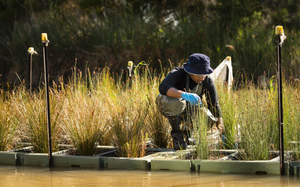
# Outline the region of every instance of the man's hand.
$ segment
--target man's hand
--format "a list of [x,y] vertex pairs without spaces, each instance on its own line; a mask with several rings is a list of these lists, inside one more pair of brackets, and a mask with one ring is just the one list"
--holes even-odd
[[219,117],[216,125],[219,131],[220,135],[224,135],[225,133],[225,127],[224,126],[222,117]]
[[189,102],[193,105],[198,105],[199,102],[201,106],[201,100],[200,98],[197,94],[193,93],[189,93],[185,92],[181,94],[182,99],[183,99]]

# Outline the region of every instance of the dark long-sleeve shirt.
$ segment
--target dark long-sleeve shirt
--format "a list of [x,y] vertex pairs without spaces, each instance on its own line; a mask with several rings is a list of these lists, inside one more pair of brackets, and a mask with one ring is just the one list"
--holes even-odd
[[[177,67],[172,70],[165,78],[161,83],[159,86],[159,92],[163,95],[167,95],[167,91],[171,88],[173,87],[179,90],[186,91],[186,83],[187,85],[186,74],[188,74],[184,71],[183,67]],[[208,109],[212,112],[215,117],[221,117],[221,110],[218,102],[218,98],[216,88],[214,83],[212,79],[208,76],[202,81],[203,86],[202,89],[203,90],[201,95],[200,96],[202,100],[202,93],[203,95],[204,93],[208,103]],[[189,77],[189,89],[192,90],[197,84]]]

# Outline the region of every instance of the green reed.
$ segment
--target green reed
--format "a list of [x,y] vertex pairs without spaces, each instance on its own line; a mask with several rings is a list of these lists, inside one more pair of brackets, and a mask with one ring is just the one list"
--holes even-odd
[[237,96],[232,90],[229,90],[227,84],[223,85],[223,83],[220,83],[216,81],[216,84],[218,89],[218,93],[219,103],[221,107],[221,110],[223,118],[223,122],[225,129],[225,137],[226,135],[225,142],[225,148],[228,149],[233,149],[237,148],[237,144],[236,143],[239,135],[238,134],[237,114],[237,110],[236,107],[238,103]]
[[208,119],[206,115],[203,111],[203,107],[202,109],[199,109],[195,116],[193,118],[193,128],[194,134],[196,141],[196,145],[197,155],[199,159],[208,159],[210,155],[209,152],[209,143],[207,139],[207,131],[209,130],[207,125],[208,123]]
[[293,152],[292,155],[294,160],[299,160],[300,158],[300,140],[299,142],[300,136],[300,122],[299,124],[300,118],[299,112],[300,110],[300,102],[299,104],[300,94],[299,92],[300,88],[300,83],[291,78],[291,79],[284,81],[283,88],[283,113],[284,119],[283,123],[284,141],[284,146],[285,150],[289,150]]
[[259,90],[251,90],[247,93],[241,93],[241,95],[238,94],[241,103],[238,108],[240,112],[237,122],[241,127],[241,144],[240,148],[245,151],[243,157],[249,160],[265,160],[269,159],[269,152],[271,144],[274,142],[276,135],[276,129],[270,127],[277,124],[272,124],[273,120],[271,119],[276,119],[276,116],[274,116],[274,111],[270,110],[268,106],[268,94],[264,93]]
[[[273,76],[268,82],[269,85],[267,89],[260,89],[255,86],[252,81],[248,82],[249,79],[243,80],[240,85],[240,89],[236,90],[232,90],[228,92],[224,90],[220,92],[223,88],[218,88],[221,107],[227,136],[231,134],[237,136],[237,129],[239,129],[241,138],[239,136],[234,139],[238,143],[238,147],[242,152],[242,159],[249,160],[268,160],[270,157],[270,151],[279,151],[279,136],[278,113],[277,86]],[[283,88],[284,134],[284,140],[285,150],[299,150],[297,140],[299,137],[299,127],[298,123],[299,115],[296,111],[300,108],[298,106],[299,88],[293,84],[286,81],[284,81]],[[293,159],[298,159],[300,154],[295,154]],[[234,145],[232,141],[229,148],[233,148]]]

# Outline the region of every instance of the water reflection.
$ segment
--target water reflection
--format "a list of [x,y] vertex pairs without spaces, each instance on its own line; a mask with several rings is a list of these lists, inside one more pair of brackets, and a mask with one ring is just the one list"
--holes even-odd
[[151,187],[164,186],[210,186],[214,187],[225,186],[234,186],[238,187],[245,186],[249,187],[268,186],[300,186],[300,179],[299,177],[272,175],[246,175],[226,174],[204,173],[199,173],[167,171],[148,171],[126,170],[101,170],[93,169],[71,168],[56,168],[50,169],[43,167],[24,167],[0,166],[0,186],[48,186],[53,187],[60,186],[58,187],[73,186],[106,186],[111,187],[122,186],[147,186]]

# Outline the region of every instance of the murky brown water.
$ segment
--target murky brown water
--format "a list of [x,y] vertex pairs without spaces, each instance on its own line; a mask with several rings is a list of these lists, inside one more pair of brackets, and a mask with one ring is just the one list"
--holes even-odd
[[300,186],[300,177],[282,177],[278,175],[244,175],[226,174],[204,173],[199,173],[167,171],[148,171],[126,170],[96,170],[76,168],[59,168],[49,169],[45,167],[24,167],[4,166],[0,166],[0,186],[6,187],[13,186],[21,187],[26,186],[44,186],[58,187],[97,186],[105,186],[110,187],[123,186],[134,186],[138,187],[143,186],[155,187],[160,186],[210,186],[214,187],[221,186],[234,186],[238,187],[245,186],[249,187],[270,186]]

